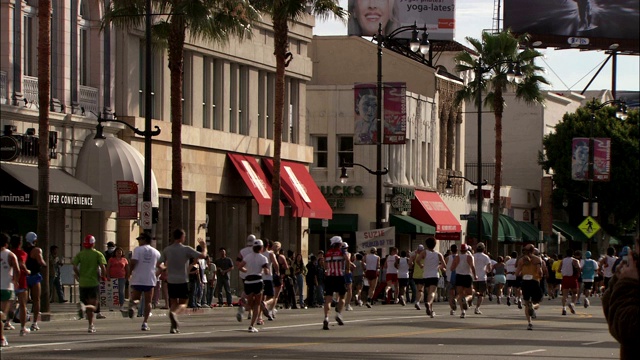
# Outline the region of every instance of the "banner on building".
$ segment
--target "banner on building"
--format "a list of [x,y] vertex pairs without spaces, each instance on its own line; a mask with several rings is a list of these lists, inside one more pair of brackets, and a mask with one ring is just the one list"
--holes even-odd
[[117,217],[120,219],[138,219],[138,185],[133,181],[117,181],[118,207],[118,212]]
[[[354,144],[359,145],[372,145],[378,143],[377,102],[377,84],[369,83],[354,85]],[[384,120],[383,127],[383,144],[405,144],[406,136],[406,84],[401,82],[383,83],[383,107],[382,111]]]
[[[388,35],[401,26],[412,26],[415,22],[419,27],[426,26],[429,36],[429,40],[443,40],[452,41],[454,37],[455,23],[455,0],[411,0],[379,1],[375,2],[358,0],[348,0],[349,17],[348,26],[348,35],[363,36],[375,36],[378,32],[379,24],[382,24],[382,33]],[[400,32],[397,37],[411,38],[411,31]]]
[[395,246],[395,227],[387,227],[389,228],[376,229],[364,231],[360,231],[356,232],[356,239],[357,251],[368,251],[371,247],[382,248],[387,248]]

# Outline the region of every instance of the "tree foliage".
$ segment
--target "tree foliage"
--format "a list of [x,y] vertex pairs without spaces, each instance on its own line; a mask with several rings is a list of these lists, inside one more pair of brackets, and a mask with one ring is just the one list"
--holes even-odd
[[563,200],[568,200],[568,212],[572,223],[577,224],[583,220],[582,205],[584,199],[588,198],[588,182],[572,180],[572,139],[578,137],[589,137],[593,125],[593,138],[611,138],[611,153],[610,182],[594,182],[592,192],[598,203],[599,222],[606,232],[612,235],[620,235],[635,231],[640,213],[640,132],[638,111],[629,111],[627,119],[623,121],[615,117],[616,107],[608,106],[595,111],[595,120],[591,120],[593,112],[588,107],[599,107],[599,103],[592,103],[578,109],[575,113],[567,113],[556,127],[554,132],[545,136],[543,143],[544,155],[540,153],[540,163],[545,171],[553,170],[554,192],[553,196],[554,208],[561,208]]

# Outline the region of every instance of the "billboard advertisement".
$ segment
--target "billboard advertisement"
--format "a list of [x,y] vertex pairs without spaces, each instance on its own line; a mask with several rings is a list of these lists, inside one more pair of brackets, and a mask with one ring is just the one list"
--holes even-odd
[[[572,138],[572,180],[583,181],[589,180],[589,138],[583,137],[581,138]],[[593,181],[610,181],[610,165],[611,143],[609,138],[594,138],[594,168]]]
[[[415,23],[419,26],[426,26],[429,34],[429,40],[453,40],[455,27],[455,0],[348,0],[349,15],[348,28],[348,35],[363,36],[372,36],[378,33],[379,25],[382,24],[382,34],[389,34],[399,27],[412,25]],[[407,31],[398,37],[411,38],[411,31]]]
[[612,44],[617,44],[617,51],[637,53],[639,49],[639,30],[640,2],[636,0],[509,0],[504,2],[504,28],[510,28],[515,34],[530,33],[532,45],[538,47],[576,48],[598,50],[609,50]]
[[[359,145],[370,145],[377,144],[378,140],[377,109],[377,85],[372,83],[354,84],[354,144]],[[383,84],[383,144],[405,144],[406,134],[406,84],[401,82],[389,82]]]

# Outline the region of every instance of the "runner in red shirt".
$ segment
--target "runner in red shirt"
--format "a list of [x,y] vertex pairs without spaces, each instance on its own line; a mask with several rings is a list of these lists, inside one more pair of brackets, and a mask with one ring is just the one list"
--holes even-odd
[[345,284],[345,267],[351,266],[350,260],[341,247],[343,239],[339,236],[335,236],[330,239],[330,247],[325,254],[325,296],[323,330],[329,330],[329,324],[328,315],[330,310],[333,294],[338,292],[338,301],[336,305],[336,315],[335,319],[338,325],[344,325],[342,318],[341,312],[345,304],[346,285]]
[[28,255],[22,248],[22,240],[20,237],[13,235],[10,240],[10,249],[17,257],[20,270],[20,274],[17,288],[15,288],[15,293],[18,299],[19,307],[19,317],[21,325],[20,336],[24,336],[30,332],[29,328],[26,327],[27,315],[28,288],[27,281],[27,275],[30,273],[26,266]]

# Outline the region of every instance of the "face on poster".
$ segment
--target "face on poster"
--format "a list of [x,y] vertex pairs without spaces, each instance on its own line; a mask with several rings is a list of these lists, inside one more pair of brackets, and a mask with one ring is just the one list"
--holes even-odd
[[[409,26],[415,23],[419,26],[426,26],[430,40],[453,40],[455,24],[455,0],[349,0],[348,5],[349,14],[348,29],[348,34],[358,36],[372,36],[377,34],[380,25],[384,34],[389,34],[401,26]],[[411,30],[398,36],[407,38],[411,38]]]
[[376,93],[377,89],[375,84],[356,84],[354,87],[354,95],[355,107],[354,114],[355,118],[354,139],[354,144],[361,145],[368,145],[377,143],[377,98]]

